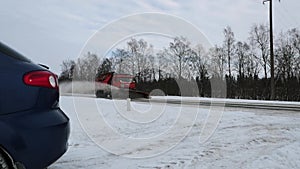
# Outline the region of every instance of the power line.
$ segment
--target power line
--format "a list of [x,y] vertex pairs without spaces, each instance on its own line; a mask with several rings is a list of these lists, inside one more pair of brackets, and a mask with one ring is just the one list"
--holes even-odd
[[[300,25],[299,21],[296,19],[295,20],[296,16],[290,12],[291,11],[287,9],[286,5],[284,5],[284,3],[282,4],[280,9],[283,9],[283,12],[282,12],[286,17],[284,18],[286,18],[291,22],[289,23],[293,23],[290,25],[294,25],[292,24],[296,25]],[[278,11],[280,11],[279,9]],[[276,9],[276,6],[275,7]]]

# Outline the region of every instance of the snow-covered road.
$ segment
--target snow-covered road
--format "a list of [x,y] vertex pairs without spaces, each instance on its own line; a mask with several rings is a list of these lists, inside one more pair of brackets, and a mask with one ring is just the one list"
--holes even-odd
[[[139,168],[143,169],[182,168],[271,168],[300,168],[300,112],[229,108],[225,108],[223,115],[213,135],[204,143],[198,142],[206,118],[210,111],[209,107],[202,107],[173,105],[141,103],[131,103],[132,111],[127,111],[126,100],[110,100],[90,98],[72,97],[63,96],[61,100],[61,107],[71,119],[71,126],[70,147],[66,154],[48,169],[73,169],[78,168],[99,169],[119,169],[123,168],[134,169]],[[113,133],[121,133],[120,138]],[[110,130],[103,124],[109,124]],[[135,115],[134,111],[143,112]],[[97,105],[96,109],[93,109],[92,105]],[[88,122],[95,125],[87,126]],[[102,113],[95,114],[95,110]],[[150,115],[147,110],[153,111]],[[98,119],[96,115],[103,117]],[[180,121],[177,125],[178,118]]]

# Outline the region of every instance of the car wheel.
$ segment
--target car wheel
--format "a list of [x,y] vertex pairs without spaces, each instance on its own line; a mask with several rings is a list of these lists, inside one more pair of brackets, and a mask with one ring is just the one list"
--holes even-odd
[[5,157],[5,156],[0,153],[0,169],[9,169],[9,166]]
[[111,93],[106,93],[105,96],[105,98],[110,99],[112,98]]

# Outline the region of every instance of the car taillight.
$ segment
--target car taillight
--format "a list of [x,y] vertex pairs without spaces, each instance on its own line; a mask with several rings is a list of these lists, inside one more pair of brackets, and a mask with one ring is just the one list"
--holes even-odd
[[58,90],[58,80],[56,75],[48,71],[32,71],[34,72],[30,72],[24,75],[23,80],[25,84],[32,86],[44,87],[56,89]]

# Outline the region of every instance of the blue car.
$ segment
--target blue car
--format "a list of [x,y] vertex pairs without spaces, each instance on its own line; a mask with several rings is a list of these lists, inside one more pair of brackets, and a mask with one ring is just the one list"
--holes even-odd
[[68,141],[70,129],[69,119],[59,107],[59,92],[57,76],[48,70],[46,66],[34,64],[33,62],[0,42],[0,169],[41,169],[45,168],[54,162],[64,154],[68,147]]

